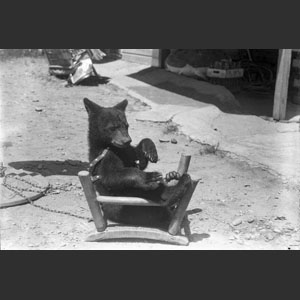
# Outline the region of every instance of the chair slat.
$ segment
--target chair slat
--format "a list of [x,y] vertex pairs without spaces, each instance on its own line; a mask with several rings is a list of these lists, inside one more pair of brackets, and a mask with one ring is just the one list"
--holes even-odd
[[120,197],[102,196],[98,196],[97,199],[98,202],[106,204],[120,205],[131,206],[162,206],[161,204],[141,198],[133,197]]

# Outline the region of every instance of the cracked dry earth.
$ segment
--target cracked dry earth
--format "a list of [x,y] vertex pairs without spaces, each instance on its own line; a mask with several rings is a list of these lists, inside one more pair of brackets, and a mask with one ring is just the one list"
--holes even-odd
[[[109,84],[104,86],[65,88],[65,81],[49,76],[47,61],[43,58],[30,58],[26,57],[0,61],[1,115],[1,159],[8,168],[7,173],[17,170],[37,174],[53,186],[52,192],[35,203],[44,207],[67,212],[86,218],[91,217],[77,176],[77,172],[87,168],[87,117],[82,100],[85,96],[104,106],[113,106],[125,98],[129,99],[128,116],[133,144],[145,137],[153,138],[157,146],[160,160],[156,165],[150,165],[149,170],[158,170],[164,173],[176,169],[181,153],[188,153],[192,155],[190,171],[192,177],[201,179],[188,209],[188,218],[190,222],[190,244],[187,248],[145,241],[118,241],[98,243],[85,243],[85,239],[94,229],[94,225],[86,220],[66,215],[50,212],[28,205],[4,209],[0,210],[1,224],[1,250],[47,250],[51,249],[55,250],[148,249],[273,249],[300,249],[298,209],[299,188],[291,185],[261,167],[254,167],[243,161],[223,153],[212,151],[182,135],[174,124],[166,123],[153,123],[137,121],[135,117],[136,113],[151,108]],[[174,138],[177,143],[166,142],[162,143],[160,139],[170,141]]]

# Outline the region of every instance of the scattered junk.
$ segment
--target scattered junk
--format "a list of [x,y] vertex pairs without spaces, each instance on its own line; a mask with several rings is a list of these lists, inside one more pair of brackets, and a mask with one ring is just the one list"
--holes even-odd
[[67,79],[67,87],[81,84],[82,85],[95,86],[99,84],[105,84],[109,82],[109,78],[100,76],[97,72],[92,62],[98,62],[102,60],[106,55],[106,54],[99,49],[44,49],[49,62],[49,70],[50,74],[59,78]]
[[171,72],[193,78],[199,80],[207,81],[213,84],[222,85],[231,90],[238,90],[241,84],[241,81],[244,76],[244,72],[240,61],[234,61],[232,56],[220,49],[173,49],[173,50],[166,60],[166,69]]
[[91,58],[94,63],[98,63],[102,61],[102,60],[108,55],[99,49],[86,49],[88,52]]
[[203,80],[207,80],[207,68],[213,63],[218,60],[227,58],[222,52],[217,50],[201,49],[172,49],[170,54],[167,58],[165,64],[167,70],[174,73],[197,79]]
[[274,88],[275,80],[276,68],[270,64],[261,64],[254,50],[246,49],[238,50],[234,51],[234,49],[171,49],[171,52],[166,59],[165,64],[166,70],[181,75],[223,86],[234,92],[240,91],[242,89],[250,89],[259,92],[268,92]]
[[223,85],[224,86],[230,90],[234,90],[234,91],[238,90],[241,85],[242,78],[244,77],[244,70],[241,66],[241,62],[235,62],[230,59],[228,60],[224,59],[220,61],[217,61],[207,69],[207,73],[206,74],[209,82],[213,84]]

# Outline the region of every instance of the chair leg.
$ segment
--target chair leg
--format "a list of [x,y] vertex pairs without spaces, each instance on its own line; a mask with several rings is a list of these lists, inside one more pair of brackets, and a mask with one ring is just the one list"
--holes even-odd
[[95,189],[93,184],[87,171],[83,171],[78,174],[78,175],[82,185],[85,195],[87,201],[92,215],[93,217],[94,223],[98,232],[104,232],[107,227],[107,223],[106,219],[105,219],[99,204],[97,201],[97,197]]
[[190,222],[188,218],[187,213],[186,213],[183,220],[182,225],[185,235],[188,239],[189,239],[192,234],[191,235]]
[[192,181],[192,183],[190,187],[178,205],[176,209],[173,217],[170,224],[168,231],[171,235],[177,235],[179,232],[181,228],[182,222],[186,214],[186,211],[194,192],[197,186],[199,181]]

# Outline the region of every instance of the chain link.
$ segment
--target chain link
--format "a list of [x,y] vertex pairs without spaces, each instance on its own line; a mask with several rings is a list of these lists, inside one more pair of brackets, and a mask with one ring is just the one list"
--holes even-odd
[[33,201],[29,201],[30,204],[35,207],[45,211],[58,214],[65,215],[73,217],[80,219],[89,221],[89,223],[92,219],[90,218],[77,215],[73,214],[69,212],[62,211],[48,208],[34,203]]
[[[38,189],[40,193],[43,188],[36,184],[30,182],[22,178],[13,176],[14,175],[6,175],[4,178],[3,184],[6,188],[7,187],[9,186],[12,190],[13,188],[15,192],[17,191],[21,192],[18,194],[21,195],[20,193],[25,192],[37,192],[36,190]],[[33,187],[34,188],[22,188],[15,186],[10,185],[7,183],[7,179],[9,178],[12,178],[17,179],[17,180],[25,183]]]
[[[52,209],[36,204],[25,196],[22,192],[38,192],[37,190],[45,195],[48,195],[54,192],[56,190],[50,185],[48,189],[45,192],[45,189],[37,184],[35,184],[22,178],[18,177],[14,175],[5,175],[4,178],[2,185],[11,191],[23,198],[28,200],[28,203],[35,207],[48,212],[65,215],[73,217],[80,219],[86,220],[90,222],[93,219],[86,217],[80,216],[69,212]],[[7,182],[8,177],[9,178],[14,178],[14,179],[25,183],[29,185],[34,188],[20,188],[12,185]]]

